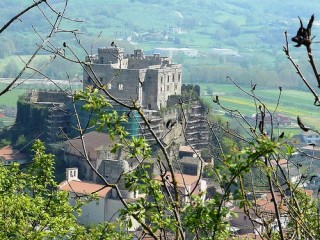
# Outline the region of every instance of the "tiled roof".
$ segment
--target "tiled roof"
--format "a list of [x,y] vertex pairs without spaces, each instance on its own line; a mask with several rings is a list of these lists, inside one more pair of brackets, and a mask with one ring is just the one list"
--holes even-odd
[[111,187],[107,187],[104,185],[80,181],[73,180],[71,181],[66,181],[66,180],[59,184],[59,189],[62,190],[67,191],[72,193],[72,192],[76,193],[80,195],[88,195],[94,193],[96,193],[99,197],[104,198],[107,194],[112,189]]
[[27,159],[26,155],[14,150],[9,146],[6,146],[0,149],[0,160],[2,159],[8,161],[16,161],[18,160]]
[[288,160],[286,159],[280,159],[278,160],[271,160],[271,164],[274,166],[278,165],[286,167],[288,164]]
[[[97,153],[96,149],[101,146],[104,145],[112,145],[113,143],[108,134],[96,132],[95,130],[84,135],[84,141],[87,153],[88,153],[90,159],[95,160],[97,157]],[[65,146],[66,144],[66,149],[64,149],[67,153],[81,157],[81,153],[83,153],[83,147],[81,139],[78,137],[64,142]]]
[[[178,184],[178,187],[185,187],[185,185],[189,186],[197,182],[199,178],[198,176],[190,175],[185,174],[175,173],[175,177]],[[172,177],[170,173],[167,173],[166,176],[170,182],[172,181]],[[157,176],[155,179],[161,181],[161,176]]]
[[179,149],[179,151],[185,152],[189,152],[194,153],[193,149],[189,146],[180,146]]

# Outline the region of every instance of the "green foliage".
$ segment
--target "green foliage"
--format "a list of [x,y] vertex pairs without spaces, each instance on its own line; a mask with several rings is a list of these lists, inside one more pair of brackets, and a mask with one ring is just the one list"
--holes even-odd
[[319,222],[319,199],[313,199],[309,196],[302,189],[298,189],[293,193],[294,197],[291,200],[289,205],[288,203],[288,210],[289,214],[288,233],[287,233],[289,238],[293,236],[300,236],[301,239],[307,239],[316,238],[320,235]]
[[147,170],[148,166],[146,165],[142,165],[132,172],[128,174],[126,174],[125,185],[128,190],[141,193],[146,194],[146,198],[142,198],[132,203],[128,203],[128,208],[122,210],[121,215],[123,218],[127,218],[128,216],[137,215],[140,219],[144,219],[149,225],[153,232],[155,232],[159,229],[166,231],[173,232],[176,230],[176,226],[179,226],[173,216],[172,218],[173,211],[172,207],[163,191],[163,182],[159,180],[152,179]]
[[110,224],[90,228],[89,231],[84,227],[77,224],[74,213],[79,212],[79,208],[84,203],[78,202],[74,207],[69,204],[68,192],[59,191],[57,183],[53,180],[54,176],[54,162],[53,155],[45,153],[45,148],[39,140],[36,140],[33,146],[33,159],[29,167],[24,171],[19,170],[19,164],[14,164],[8,167],[0,166],[0,239],[43,239],[96,239],[95,236],[100,236],[104,239],[121,239],[111,237],[116,236],[121,236],[119,232],[115,233],[115,227]]
[[24,144],[25,146],[27,140],[25,136],[24,135],[20,135],[17,140],[15,144],[15,147],[20,148],[24,147]]
[[100,131],[106,130],[112,139],[117,135],[121,141],[128,136],[128,132],[125,129],[123,123],[127,122],[127,117],[118,115],[117,111],[112,109],[112,105],[110,103],[105,97],[105,96],[100,93],[99,94],[99,90],[91,87],[87,87],[86,91],[79,91],[75,93],[74,97],[76,101],[81,101],[85,104],[81,107],[86,111],[94,113],[89,126],[95,126],[99,132]]
[[220,210],[221,201],[223,201],[222,197],[217,195],[214,199],[208,200],[204,202],[198,197],[192,197],[191,204],[186,206],[183,212],[183,223],[186,228],[187,232],[194,234],[199,239],[207,240],[212,239],[226,239],[230,235],[229,228],[229,218],[231,217],[229,209],[226,207],[222,207]]
[[19,72],[19,70],[18,66],[15,61],[12,60],[8,62],[1,75],[2,77],[7,78],[12,78],[16,77]]
[[6,139],[2,139],[0,142],[0,148],[5,147],[3,146],[7,146],[11,144],[10,140]]

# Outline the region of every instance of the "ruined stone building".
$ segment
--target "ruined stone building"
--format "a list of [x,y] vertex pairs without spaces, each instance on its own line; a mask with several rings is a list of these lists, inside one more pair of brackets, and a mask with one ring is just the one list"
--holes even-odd
[[[125,56],[123,48],[113,47],[107,47],[103,48],[98,48],[98,54],[87,57],[85,62],[89,65],[85,66],[83,78],[84,86],[94,86],[99,82],[105,86],[109,94],[121,101],[130,104],[134,101],[138,102],[142,108],[147,119],[157,137],[162,138],[165,144],[169,144],[174,138],[178,138],[179,132],[183,131],[180,125],[175,123],[181,123],[181,114],[176,106],[181,98],[182,80],[182,64],[173,64],[171,58],[165,57],[161,57],[158,53],[151,56],[145,56],[142,50],[134,50],[133,54]],[[186,133],[188,141],[193,146],[199,149],[207,145],[208,133],[203,115],[204,108],[199,101],[194,101],[191,105],[187,113],[188,121],[186,125]],[[131,113],[126,128],[131,136],[143,136],[150,142],[154,142],[154,138],[144,122],[138,114]],[[114,103],[116,110],[121,113],[129,111]],[[175,126],[168,129],[168,123]],[[179,142],[184,142],[180,138]]]
[[139,102],[143,109],[156,110],[166,107],[169,96],[181,94],[182,68],[182,64],[173,64],[171,59],[167,57],[160,57],[159,53],[152,56],[145,56],[142,50],[135,50],[133,54],[125,56],[123,48],[114,47],[98,48],[98,54],[86,58],[87,65],[84,70],[84,77],[83,75],[84,86],[93,85],[95,81],[99,81],[105,85],[111,95],[120,100],[125,101],[130,101],[134,100]]
[[67,92],[63,91],[32,90],[28,92],[24,98],[19,100],[17,104],[17,113],[16,122],[25,128],[22,132],[25,136],[40,138],[49,143],[53,143],[66,138],[64,134],[68,134],[69,130],[69,106],[71,102]]

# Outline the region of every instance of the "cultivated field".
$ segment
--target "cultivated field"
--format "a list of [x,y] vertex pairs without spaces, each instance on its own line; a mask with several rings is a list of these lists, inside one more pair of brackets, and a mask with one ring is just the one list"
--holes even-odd
[[[276,110],[277,103],[279,96],[279,89],[260,89],[258,85],[254,92],[257,98],[261,100],[269,110],[271,112],[277,112],[292,118],[295,123],[297,116],[300,116],[305,124],[310,126],[319,127],[320,116],[319,107],[314,106],[313,103],[314,99],[310,93],[306,91],[302,91],[283,88],[280,99],[278,108]],[[257,107],[260,103],[248,95],[242,92],[235,86],[231,84],[220,84],[212,83],[210,86],[214,91],[213,95],[218,95],[221,103],[224,107],[231,109],[237,109],[244,115],[250,116],[256,112]],[[210,96],[206,94],[206,88],[210,85],[208,84],[201,84],[201,88],[203,97],[212,107],[218,114],[221,109],[217,104],[213,103]],[[250,88],[244,86],[244,90],[251,94]],[[294,124],[291,129],[295,132]],[[295,129],[299,129],[297,125]]]

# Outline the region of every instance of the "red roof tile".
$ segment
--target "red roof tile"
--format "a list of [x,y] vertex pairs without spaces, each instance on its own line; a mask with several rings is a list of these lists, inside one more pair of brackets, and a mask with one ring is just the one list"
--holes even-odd
[[6,146],[0,149],[0,160],[2,159],[8,161],[15,161],[25,159],[27,158],[25,154],[23,154],[16,150],[12,149],[12,147],[10,146]]
[[112,189],[111,187],[107,187],[104,185],[80,181],[73,180],[68,182],[66,180],[59,184],[59,189],[62,190],[67,191],[72,193],[73,192],[82,195],[88,195],[93,193],[97,193],[98,196],[102,198],[104,198],[107,194]]

